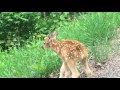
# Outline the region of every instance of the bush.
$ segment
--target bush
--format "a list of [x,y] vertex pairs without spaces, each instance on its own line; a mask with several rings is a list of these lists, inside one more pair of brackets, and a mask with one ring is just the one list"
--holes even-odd
[[25,42],[26,42],[27,39],[36,32],[35,27],[35,25],[37,21],[40,17],[38,14],[40,13],[26,12],[3,12],[1,13],[0,14],[0,39],[1,43],[0,43],[3,48],[4,49],[10,46],[17,46],[15,45],[19,46]]
[[49,16],[43,17],[44,12],[1,12],[0,15],[0,45],[3,50],[7,49],[13,46],[17,46],[18,47],[23,45],[28,39],[32,41],[33,37],[35,39],[43,39],[43,37],[47,34],[49,33],[47,32],[51,32],[56,28],[60,27],[62,24],[62,22],[64,22],[68,19],[69,13],[70,12],[66,12],[62,13],[60,12],[56,13],[56,12],[49,13]]

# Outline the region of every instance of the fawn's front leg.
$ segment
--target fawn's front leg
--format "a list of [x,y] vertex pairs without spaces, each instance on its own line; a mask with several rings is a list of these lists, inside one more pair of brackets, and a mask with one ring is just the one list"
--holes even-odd
[[67,65],[64,61],[60,69],[60,74],[59,78],[64,78],[68,76],[67,74],[68,74],[67,70],[68,72],[67,68]]
[[60,74],[59,78],[68,78],[68,77],[71,73],[66,63],[64,61],[60,69]]

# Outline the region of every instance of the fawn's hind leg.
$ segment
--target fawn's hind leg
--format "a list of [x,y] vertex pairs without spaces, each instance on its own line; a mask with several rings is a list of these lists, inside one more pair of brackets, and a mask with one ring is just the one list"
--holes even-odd
[[60,69],[60,74],[59,78],[67,78],[68,74],[69,74],[67,65],[64,61]]
[[82,60],[82,64],[84,65],[86,74],[87,74],[87,77],[92,77],[93,73],[90,68],[89,68],[87,59],[86,58]]
[[77,64],[75,61],[76,60],[69,60],[67,63],[68,66],[72,74],[72,76],[70,77],[75,78],[79,78],[80,76],[80,74],[78,70],[77,69],[76,63]]

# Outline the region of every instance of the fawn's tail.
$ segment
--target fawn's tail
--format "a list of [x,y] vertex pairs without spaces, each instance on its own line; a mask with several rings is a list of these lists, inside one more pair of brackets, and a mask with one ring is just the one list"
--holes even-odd
[[81,42],[81,47],[80,47],[83,53],[83,59],[86,59],[88,57],[88,53],[86,48],[85,45],[84,46]]

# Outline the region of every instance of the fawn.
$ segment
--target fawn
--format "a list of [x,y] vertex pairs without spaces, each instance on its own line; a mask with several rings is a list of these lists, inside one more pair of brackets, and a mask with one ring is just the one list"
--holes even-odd
[[89,67],[88,64],[87,60],[88,54],[86,49],[84,45],[81,43],[75,40],[64,40],[60,41],[56,40],[58,34],[56,31],[52,34],[48,34],[44,41],[44,43],[42,47],[45,48],[50,48],[57,53],[59,57],[63,60],[63,63],[60,69],[60,74],[59,78],[68,78],[68,74],[69,76],[71,71],[72,76],[71,74],[71,78],[79,78],[80,76],[80,74],[77,68],[77,62],[81,60],[82,63],[85,67],[85,71],[88,77],[91,77],[92,76],[92,72]]

